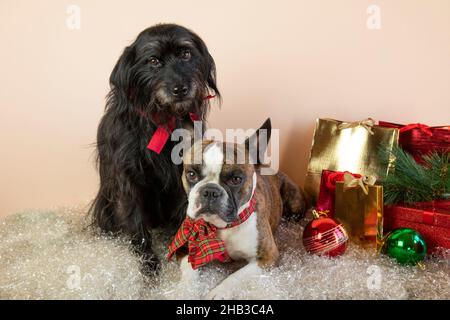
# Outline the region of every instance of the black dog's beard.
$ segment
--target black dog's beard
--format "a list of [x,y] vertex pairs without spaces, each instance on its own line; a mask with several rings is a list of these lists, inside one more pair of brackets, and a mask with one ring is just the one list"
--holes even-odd
[[191,85],[191,88],[186,96],[181,100],[174,98],[167,92],[166,88],[159,86],[155,91],[155,95],[156,101],[162,105],[168,105],[181,103],[185,103],[196,98],[197,86],[195,82]]
[[191,85],[191,88],[187,96],[182,99],[178,99],[171,96],[163,85],[156,86],[156,88],[152,90],[152,94],[147,105],[143,108],[153,113],[157,113],[160,119],[164,121],[173,116],[181,118],[191,112],[197,114],[202,118],[206,110],[202,110],[203,106],[203,102],[208,92],[204,84],[198,84],[198,81],[194,81]]

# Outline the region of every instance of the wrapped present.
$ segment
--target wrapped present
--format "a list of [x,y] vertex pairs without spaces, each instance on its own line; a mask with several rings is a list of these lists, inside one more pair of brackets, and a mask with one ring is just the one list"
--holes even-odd
[[419,232],[424,238],[427,244],[428,253],[433,253],[438,248],[450,249],[450,201],[445,200],[422,203],[418,203],[413,206],[400,205],[386,206],[384,212],[384,228],[385,232],[400,228],[411,228]]
[[323,170],[322,173],[319,192],[317,200],[316,207],[318,211],[326,212],[329,217],[334,217],[334,209],[336,182],[340,181],[344,181],[344,174],[347,173],[359,179],[362,176],[359,174],[353,174],[347,171],[343,172],[327,170]]
[[382,243],[383,237],[383,187],[380,185],[375,185],[375,177],[370,177],[364,176],[360,178],[356,178],[348,174],[344,174],[344,182],[337,182],[335,194],[335,212],[334,217],[342,223],[353,241],[367,247],[379,248]]
[[442,153],[446,152],[450,152],[450,125],[444,126],[437,126],[431,127],[420,123],[404,125],[381,121],[378,124],[383,127],[392,128],[399,128],[399,145],[406,151],[414,156],[415,160],[419,163],[423,162],[422,156],[434,152]]
[[348,123],[336,120],[328,119],[317,119],[314,134],[304,188],[307,198],[311,204],[315,204],[318,196],[322,170],[343,171],[355,172],[364,175],[387,175],[390,169],[389,165],[378,159],[378,149],[380,146],[389,151],[398,144],[398,129],[376,126],[374,120],[368,119],[361,121]]

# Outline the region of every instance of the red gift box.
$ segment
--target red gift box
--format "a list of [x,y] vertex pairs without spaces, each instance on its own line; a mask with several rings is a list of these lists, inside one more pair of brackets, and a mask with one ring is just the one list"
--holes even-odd
[[450,249],[450,201],[443,200],[424,203],[418,203],[411,207],[402,205],[386,206],[384,209],[384,231],[390,231],[399,228],[410,228],[419,232],[424,238],[427,244],[428,253],[433,253],[437,247]]
[[316,209],[319,211],[328,211],[327,215],[330,217],[334,217],[334,207],[335,198],[336,182],[340,181],[344,181],[344,174],[347,173],[352,174],[355,178],[359,178],[362,176],[359,174],[354,174],[347,171],[343,172],[328,170],[323,170],[322,172],[319,193],[316,203]]
[[438,126],[430,127],[420,123],[404,125],[381,121],[379,121],[379,126],[399,129],[399,144],[404,150],[413,155],[413,156],[418,163],[423,163],[422,156],[430,153],[431,152],[445,153],[450,151],[450,125],[444,126]]

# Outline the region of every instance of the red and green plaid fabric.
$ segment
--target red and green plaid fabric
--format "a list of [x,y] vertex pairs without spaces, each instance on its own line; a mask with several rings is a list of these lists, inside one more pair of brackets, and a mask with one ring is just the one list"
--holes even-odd
[[[188,251],[188,262],[191,263],[193,269],[196,269],[205,265],[215,260],[222,262],[226,262],[231,260],[226,250],[224,241],[219,238],[217,232],[219,228],[201,219],[195,220],[187,216],[169,247],[168,259],[170,260],[179,249],[187,247]],[[255,196],[253,195],[248,207],[240,212],[237,219],[228,225],[226,228],[232,228],[242,223],[248,219],[255,210],[256,202]]]

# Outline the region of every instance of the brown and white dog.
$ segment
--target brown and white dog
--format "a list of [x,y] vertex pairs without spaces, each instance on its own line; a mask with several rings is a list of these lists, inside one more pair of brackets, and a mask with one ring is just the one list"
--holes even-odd
[[[276,263],[279,255],[278,249],[274,239],[274,233],[284,213],[290,216],[302,217],[305,210],[305,201],[301,190],[284,174],[280,172],[273,175],[261,175],[261,162],[256,159],[249,161],[252,157],[249,151],[250,141],[254,141],[261,148],[259,128],[254,139],[250,139],[244,144],[236,144],[213,141],[202,141],[184,156],[184,170],[182,178],[183,184],[188,197],[187,219],[194,221],[202,219],[215,227],[218,238],[224,242],[227,254],[232,260],[244,260],[248,262],[245,266],[233,273],[207,294],[206,299],[231,299],[232,289],[244,279],[259,274],[264,267],[270,267]],[[181,260],[180,265],[182,282],[186,285],[196,281],[197,271],[189,261],[189,255],[180,255],[177,251],[177,258]],[[256,202],[251,214],[240,224],[230,227],[239,217],[239,213],[251,205],[253,196]],[[240,156],[244,157],[245,163],[236,163]],[[200,163],[196,163],[193,159],[201,159]]]

